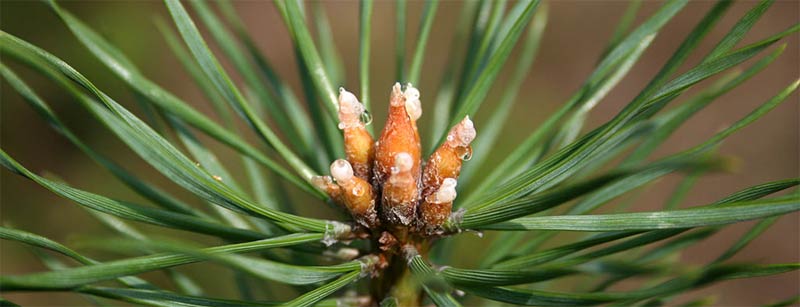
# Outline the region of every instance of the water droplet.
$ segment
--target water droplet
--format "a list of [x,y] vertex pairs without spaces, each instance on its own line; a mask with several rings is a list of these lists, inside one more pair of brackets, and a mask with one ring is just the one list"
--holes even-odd
[[366,110],[364,110],[360,115],[360,120],[364,125],[368,125],[372,122],[373,118],[370,112]]
[[456,148],[457,153],[459,156],[463,161],[469,161],[472,157],[472,148],[470,147],[462,147],[460,146]]

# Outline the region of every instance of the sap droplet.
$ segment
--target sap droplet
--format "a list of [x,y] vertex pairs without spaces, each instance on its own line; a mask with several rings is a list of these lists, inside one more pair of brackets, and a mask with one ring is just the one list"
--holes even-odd
[[332,176],[337,182],[342,183],[347,182],[351,180],[353,176],[353,171],[352,167],[349,162],[343,159],[338,159],[332,163],[330,167],[330,171]]
[[462,147],[460,146],[455,148],[458,155],[463,161],[467,161],[471,160],[472,156],[472,148],[470,147]]
[[369,111],[365,110],[364,109],[362,113],[361,113],[359,118],[361,122],[365,125],[369,125],[372,122],[373,118],[373,117]]

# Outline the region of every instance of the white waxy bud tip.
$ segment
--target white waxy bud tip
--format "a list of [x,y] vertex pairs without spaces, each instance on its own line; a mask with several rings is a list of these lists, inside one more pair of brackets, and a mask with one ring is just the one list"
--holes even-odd
[[403,102],[404,101],[400,98],[404,95],[403,94],[401,83],[397,82],[392,86],[392,91],[391,95],[390,104],[393,106],[401,106]]
[[355,95],[343,88],[339,88],[340,93],[338,99],[338,115],[340,123],[338,128],[343,129],[355,126],[360,124],[360,115],[364,112],[365,108],[358,100]]
[[410,171],[413,166],[413,159],[410,154],[409,154],[405,152],[401,152],[396,154],[394,158],[395,162],[395,166],[394,168],[398,171],[396,172],[401,172]]
[[414,87],[411,83],[407,83],[406,88],[404,92],[404,96],[408,99],[419,99],[420,95],[420,93],[418,89]]
[[439,203],[447,203],[451,202],[455,199],[457,195],[456,188],[457,183],[456,179],[452,178],[445,178],[440,187],[435,193],[432,202]]
[[414,87],[411,83],[408,83],[406,89],[403,94],[405,98],[405,106],[407,113],[411,119],[415,121],[422,116],[422,109],[420,99],[420,94],[419,90]]
[[[448,136],[448,141],[458,141],[457,146],[469,146],[476,137],[476,131],[474,127],[474,124],[470,118],[467,115],[460,123],[453,127],[453,128]],[[453,136],[452,138],[449,136]]]
[[330,169],[331,174],[334,179],[338,182],[345,182],[349,181],[353,179],[353,171],[352,167],[349,162],[343,159],[338,159],[331,164]]

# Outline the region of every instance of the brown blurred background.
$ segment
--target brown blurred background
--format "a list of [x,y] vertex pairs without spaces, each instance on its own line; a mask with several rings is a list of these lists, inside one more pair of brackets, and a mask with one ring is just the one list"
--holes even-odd
[[[550,18],[538,56],[518,98],[511,119],[488,162],[497,161],[575,92],[591,71],[627,4],[623,1],[549,1]],[[687,204],[704,204],[757,183],[799,176],[798,94],[794,93],[784,104],[726,141],[719,152],[742,160],[736,172],[706,176],[690,193]],[[54,174],[77,187],[120,199],[143,201],[52,130],[3,81],[0,91],[0,143],[4,150],[34,172]],[[63,4],[131,57],[148,77],[210,115],[209,105],[169,51],[153,25],[154,17],[169,18],[160,1],[76,1]],[[78,206],[57,196],[5,170],[0,171],[0,223],[40,234],[66,244],[82,235],[111,233]],[[62,58],[131,110],[141,114],[125,85],[97,61],[41,2],[3,0],[0,4],[0,29],[36,44]],[[800,76],[800,43],[796,33],[783,41],[789,46],[775,63],[740,87],[723,96],[688,122],[656,153],[659,157],[695,145],[752,110]],[[170,183],[96,122],[50,82],[25,68],[14,65],[72,129],[93,147],[151,181],[195,204],[198,200]],[[636,66],[592,113],[589,129],[613,117],[646,84],[713,3],[709,1],[692,2],[664,28]],[[258,1],[237,2],[237,8],[258,44],[280,73],[299,92],[299,81],[291,44],[281,18],[271,3]],[[377,1],[373,17],[371,91],[377,128],[381,126],[390,85],[394,82],[394,2]],[[800,274],[796,272],[769,277],[725,282],[689,294],[685,299],[715,294],[718,306],[750,306],[778,301],[800,293]],[[786,215],[731,261],[739,262],[786,263],[800,260],[800,214]],[[441,78],[444,62],[451,55],[450,44],[461,3],[447,0],[440,5],[427,50],[421,81],[423,104],[432,101]],[[325,1],[335,39],[346,69],[346,88],[358,89],[358,6],[356,1]],[[776,1],[739,46],[782,31],[800,21],[800,1]],[[698,266],[713,259],[751,226],[752,222],[732,226],[686,251],[681,260]],[[2,274],[19,274],[44,270],[43,266],[21,245],[1,240],[0,267]],[[686,71],[704,56],[756,1],[739,1],[730,10],[679,72]],[[77,295],[57,293],[6,293],[2,296],[24,305],[85,305],[89,302]],[[639,211],[659,209],[682,176],[667,176],[645,191],[631,209]],[[414,48],[422,2],[410,1],[407,48]],[[219,280],[216,274],[230,274],[222,268],[189,266],[190,275],[205,281]],[[234,285],[217,283],[207,289],[211,295],[234,297]],[[490,111],[506,80],[502,74],[481,111]],[[646,1],[638,16],[637,24],[655,11],[661,2]],[[475,249],[487,242],[476,238],[461,244],[461,248]],[[458,261],[468,265],[480,253],[467,253]],[[228,149],[219,151],[224,161],[236,161]],[[176,234],[154,227],[143,227],[157,234]],[[478,132],[487,115],[475,115]],[[238,176],[243,174],[235,162],[231,169]],[[505,68],[514,66],[516,52]],[[321,216],[308,208],[300,212]],[[222,148],[210,141],[213,149]]]

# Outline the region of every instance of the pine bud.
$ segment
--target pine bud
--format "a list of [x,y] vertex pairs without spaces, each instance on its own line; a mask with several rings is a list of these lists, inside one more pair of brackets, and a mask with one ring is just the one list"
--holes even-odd
[[368,227],[374,227],[379,224],[375,205],[375,200],[371,185],[365,180],[354,175],[354,170],[348,161],[340,159],[333,162],[330,167],[331,174],[340,189],[339,201],[348,209],[356,221]]
[[424,171],[422,180],[424,188],[422,195],[423,199],[429,196],[438,190],[445,178],[450,178],[457,179],[460,173],[462,162],[471,158],[472,150],[470,145],[476,136],[476,131],[472,122],[468,116],[450,130],[445,141],[429,158]]
[[423,226],[429,230],[433,229],[443,224],[450,215],[453,202],[457,194],[455,189],[457,184],[456,178],[445,178],[439,188],[435,192],[424,198],[420,208],[420,218]]
[[422,178],[423,187],[422,196],[423,201],[420,207],[420,216],[422,224],[426,229],[430,230],[439,226],[449,217],[452,207],[452,203],[456,196],[455,189],[463,160],[471,158],[472,149],[470,145],[476,135],[473,123],[468,116],[450,130],[445,141],[428,159]]
[[413,159],[411,155],[405,152],[400,152],[395,155],[395,161],[394,165],[391,169],[391,174],[383,185],[382,196],[382,212],[384,219],[393,224],[409,225],[414,220],[416,213],[416,207],[419,197],[419,192],[416,180],[413,175]]
[[372,166],[374,158],[374,142],[372,138],[365,128],[364,117],[369,116],[365,109],[364,105],[360,103],[354,95],[343,88],[339,88],[340,93],[338,100],[339,105],[338,112],[339,123],[338,126],[343,132],[346,158],[353,168],[355,176],[365,180],[370,180]]
[[410,156],[411,164],[410,174],[415,182],[419,180],[420,174],[421,152],[419,135],[417,130],[416,121],[421,115],[421,109],[419,99],[419,91],[410,84],[407,85],[407,89],[403,92],[399,83],[395,83],[392,89],[388,118],[381,135],[376,144],[374,170],[374,185],[381,186],[391,174],[391,170],[395,163],[395,156],[399,153],[404,152]]

